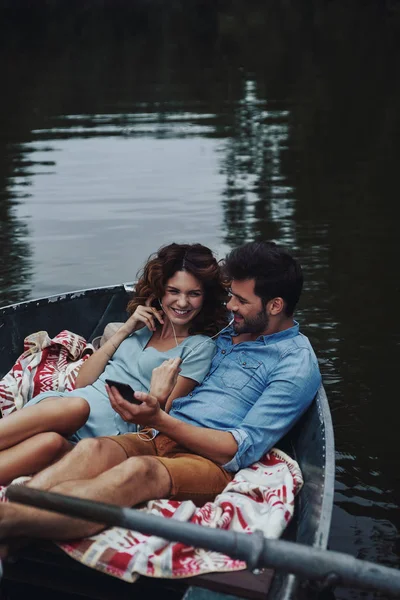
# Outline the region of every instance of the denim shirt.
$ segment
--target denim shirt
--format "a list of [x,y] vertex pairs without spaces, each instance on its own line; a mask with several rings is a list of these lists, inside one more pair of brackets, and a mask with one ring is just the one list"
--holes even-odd
[[259,336],[257,340],[232,344],[233,329],[229,329],[217,338],[217,348],[209,371],[204,380],[188,396],[174,400],[170,415],[192,425],[231,432],[239,447],[233,458],[223,466],[226,470],[235,472],[259,460],[264,453],[271,449],[292,426],[311,403],[321,383],[321,378],[317,360],[308,338],[299,332],[299,324],[294,320],[294,326],[284,331],[264,336]]

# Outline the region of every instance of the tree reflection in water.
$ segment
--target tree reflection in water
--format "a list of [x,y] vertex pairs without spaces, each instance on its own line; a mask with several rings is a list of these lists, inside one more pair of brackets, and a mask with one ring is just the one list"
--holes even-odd
[[274,239],[293,248],[296,244],[293,218],[295,197],[293,189],[283,172],[281,155],[287,149],[288,137],[288,111],[269,107],[268,100],[257,98],[257,82],[249,78],[243,81],[243,94],[233,111],[233,123],[230,134],[226,142],[225,154],[222,160],[222,171],[227,177],[227,185],[224,194],[223,206],[225,215],[224,222],[226,229],[226,241],[232,245],[255,239]]

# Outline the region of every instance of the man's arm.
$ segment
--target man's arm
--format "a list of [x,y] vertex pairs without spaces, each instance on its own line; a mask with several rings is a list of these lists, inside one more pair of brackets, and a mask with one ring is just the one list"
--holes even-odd
[[219,430],[195,426],[181,421],[164,412],[160,412],[159,416],[151,426],[190,450],[195,453],[205,457],[220,465],[227,463],[233,458],[237,451],[238,445],[231,433]]
[[321,383],[321,378],[315,357],[307,348],[301,348],[282,357],[277,366],[269,377],[269,381],[264,391],[239,425],[229,430],[236,441],[238,446],[238,452],[229,463],[223,465],[228,471],[237,471],[248,466],[258,460],[276,444],[291,428],[311,403]]
[[135,398],[141,401],[141,405],[131,404],[123,399],[116,388],[110,388],[106,386],[112,407],[125,421],[154,428],[161,432],[193,452],[210,459],[217,464],[223,465],[231,460],[235,455],[238,449],[238,445],[231,433],[213,429],[200,427],[185,423],[161,410],[160,405],[156,397],[144,392],[135,392]]
[[161,410],[159,399],[163,402],[175,387],[180,369],[180,358],[166,360],[162,365],[153,370],[150,393],[140,392],[135,392],[135,398],[142,401],[141,405],[131,404],[123,399],[116,388],[106,388],[113,408],[125,421],[152,427],[165,434],[188,449],[221,465],[231,460],[237,451],[238,446],[232,434],[228,432],[195,426],[185,423]]

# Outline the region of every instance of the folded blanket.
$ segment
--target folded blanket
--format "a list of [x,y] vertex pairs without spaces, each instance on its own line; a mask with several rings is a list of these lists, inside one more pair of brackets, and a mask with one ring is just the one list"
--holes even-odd
[[0,382],[0,409],[3,417],[16,410],[20,409],[32,398],[42,392],[55,390],[62,391],[69,391],[75,389],[75,381],[80,367],[84,361],[93,353],[94,349],[92,345],[87,343],[84,338],[65,329],[52,339],[46,331],[35,332],[24,339],[24,350],[12,368]]
[[[300,470],[296,462],[280,450],[273,449],[258,462],[238,472],[235,477],[215,500],[198,509],[191,501],[154,500],[148,503],[144,511],[164,517],[206,526],[250,534],[256,530],[261,530],[267,538],[279,538],[293,515],[295,498],[303,483]],[[190,547],[178,542],[169,542],[159,537],[147,535],[114,526],[92,537],[58,545],[69,555],[85,565],[128,582],[135,582],[140,575],[159,578],[184,578],[217,571],[222,572],[242,570],[246,568],[245,563],[216,552]]]

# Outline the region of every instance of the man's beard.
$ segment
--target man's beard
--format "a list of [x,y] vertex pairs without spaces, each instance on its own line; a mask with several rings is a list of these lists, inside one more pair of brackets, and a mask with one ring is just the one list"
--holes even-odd
[[247,318],[243,317],[243,321],[240,323],[233,323],[234,332],[238,334],[249,333],[260,334],[267,330],[269,322],[269,318],[266,311],[264,306],[261,311],[254,317]]

